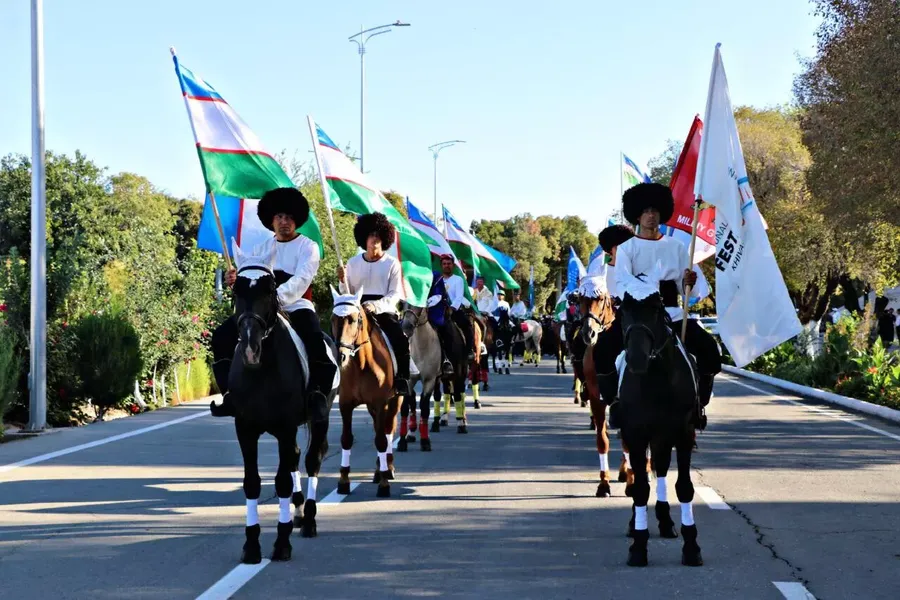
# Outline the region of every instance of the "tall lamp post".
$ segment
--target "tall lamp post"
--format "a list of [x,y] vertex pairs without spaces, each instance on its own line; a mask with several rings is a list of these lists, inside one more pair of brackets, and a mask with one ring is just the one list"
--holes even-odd
[[440,151],[453,145],[467,143],[463,140],[449,140],[432,145],[428,149],[433,153],[434,165],[434,214],[435,226],[437,226],[441,217],[438,212],[437,187],[437,161]]
[[368,40],[375,36],[390,32],[393,27],[409,27],[410,23],[404,23],[398,20],[394,23],[363,30],[349,37],[348,40],[357,44],[360,58],[360,146],[359,151],[360,169],[364,174],[364,137],[365,115],[365,62],[366,44]]
[[31,221],[31,300],[30,323],[29,421],[27,430],[35,433],[45,429],[47,408],[46,399],[46,214],[44,134],[44,105],[43,0],[31,0],[32,125]]

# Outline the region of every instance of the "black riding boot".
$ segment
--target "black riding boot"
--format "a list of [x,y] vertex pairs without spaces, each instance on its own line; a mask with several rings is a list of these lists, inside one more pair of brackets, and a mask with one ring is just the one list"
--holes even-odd
[[312,424],[323,423],[327,421],[329,417],[329,413],[327,403],[327,398],[333,381],[325,381],[325,375],[331,374],[333,380],[334,366],[329,363],[322,364],[318,364],[310,362],[310,369],[309,390],[307,400],[307,407],[309,420]]
[[698,394],[701,407],[706,407],[709,403],[712,396],[714,380],[714,375],[704,374],[698,374]]
[[213,373],[218,387],[222,395],[222,404],[217,404],[212,400],[210,404],[210,411],[213,417],[232,417],[236,416],[235,408],[228,391],[228,379],[232,361],[231,359],[220,359],[213,364]]

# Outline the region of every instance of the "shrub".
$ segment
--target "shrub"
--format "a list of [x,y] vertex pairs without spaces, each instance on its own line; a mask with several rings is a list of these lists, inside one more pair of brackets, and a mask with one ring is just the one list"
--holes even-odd
[[18,381],[21,373],[22,359],[17,350],[15,337],[12,332],[7,326],[0,324],[0,439],[3,434],[3,418],[8,408],[15,403],[18,393]]
[[72,356],[81,380],[81,391],[84,397],[90,399],[100,410],[100,415],[109,408],[118,404],[132,393],[135,379],[139,376],[143,368],[140,352],[140,341],[137,332],[127,319],[120,314],[107,313],[87,316],[76,325],[77,350]]
[[204,359],[197,358],[186,363],[180,363],[174,369],[178,384],[179,398],[173,385],[169,390],[171,404],[186,402],[209,396],[211,387],[211,375],[209,367]]

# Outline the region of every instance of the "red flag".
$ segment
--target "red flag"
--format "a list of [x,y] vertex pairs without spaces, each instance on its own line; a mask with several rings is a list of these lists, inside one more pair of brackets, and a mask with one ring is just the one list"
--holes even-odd
[[[672,218],[665,224],[668,226],[691,234],[693,225],[694,195],[694,186],[703,124],[699,116],[695,116],[693,123],[674,170],[670,185],[674,199],[674,210]],[[712,206],[700,211],[698,220],[697,237],[709,244],[715,246],[715,210]]]

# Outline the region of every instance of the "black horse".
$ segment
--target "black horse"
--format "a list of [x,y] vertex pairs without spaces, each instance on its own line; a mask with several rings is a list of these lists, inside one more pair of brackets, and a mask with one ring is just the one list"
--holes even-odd
[[[649,537],[647,526],[647,507],[650,489],[646,465],[648,447],[652,453],[655,470],[662,486],[671,461],[671,449],[676,448],[678,477],[675,487],[682,508],[681,531],[683,539],[682,564],[690,566],[702,565],[701,549],[697,543],[697,529],[693,519],[692,504],[694,489],[690,476],[691,456],[699,409],[695,368],[671,328],[671,323],[658,292],[639,301],[626,294],[619,311],[623,332],[627,366],[619,390],[623,440],[629,449],[635,480],[632,494],[634,531],[627,564],[631,566],[647,566],[647,545]],[[655,510],[662,537],[676,537],[664,490],[659,490]]]
[[[258,442],[261,434],[268,433],[277,440],[279,460],[274,483],[280,510],[272,561],[290,560],[292,549],[289,538],[295,524],[300,527],[303,537],[314,537],[316,533],[316,491],[319,470],[327,450],[327,422],[309,425],[305,393],[306,373],[291,336],[289,323],[279,309],[275,278],[271,266],[272,258],[246,257],[236,248],[235,254],[238,270],[234,290],[238,342],[229,374],[229,393],[235,407],[235,427],[244,463],[243,488],[247,503],[246,539],[241,557],[241,563],[254,564],[261,562],[260,529],[257,506],[261,491],[261,481],[258,469]],[[309,498],[305,501],[299,484],[300,476],[298,471],[300,452],[297,442],[298,427],[305,424],[310,428],[306,461]],[[335,395],[333,390],[326,403],[329,412]],[[295,506],[295,518],[291,517],[291,503]],[[332,347],[333,356],[337,355],[332,342],[326,338]]]
[[500,311],[498,317],[489,319],[493,328],[493,344],[488,348],[492,361],[493,369],[495,373],[499,374],[503,373],[510,374],[510,368],[512,357],[511,353],[512,341],[515,335],[514,327],[507,311]]

